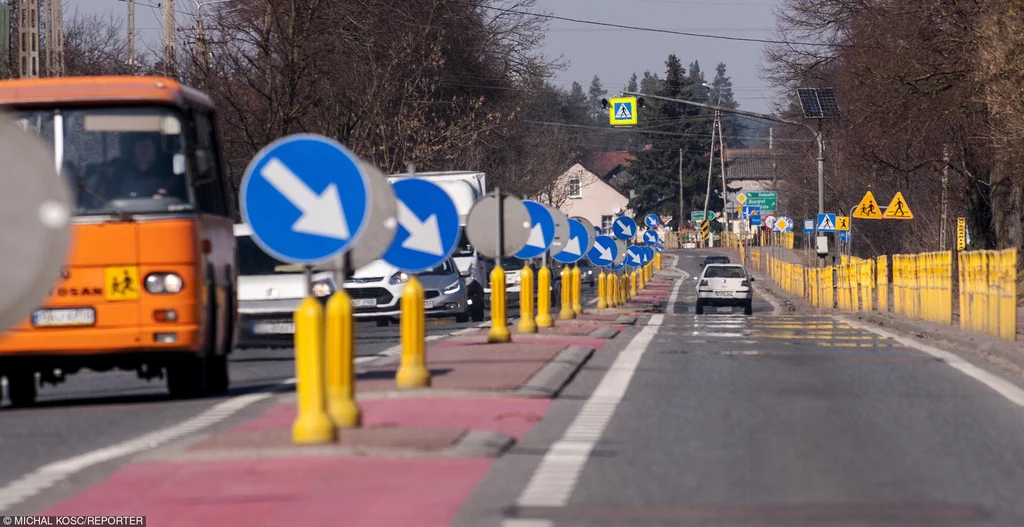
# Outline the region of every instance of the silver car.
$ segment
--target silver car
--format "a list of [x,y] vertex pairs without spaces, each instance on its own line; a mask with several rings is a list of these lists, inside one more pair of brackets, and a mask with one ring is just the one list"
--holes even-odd
[[[345,289],[352,299],[357,319],[374,319],[379,327],[400,319],[402,294],[410,275],[381,260],[377,260],[359,269],[345,283]],[[468,300],[467,287],[454,261],[450,257],[435,268],[416,275],[424,289],[425,314],[429,317],[454,317],[457,322],[483,321],[482,305],[471,310]]]
[[697,314],[703,314],[705,306],[728,306],[743,307],[745,314],[752,315],[752,300],[753,290],[751,285],[754,280],[746,271],[742,265],[730,264],[708,264],[703,270],[700,276],[693,278],[698,281],[695,310]]
[[[234,229],[238,251],[239,276],[237,294],[239,317],[238,347],[273,346],[277,345],[290,346],[294,338],[294,312],[307,293],[307,282],[303,267],[281,262],[264,252],[253,240],[251,228],[245,224],[235,224]],[[322,272],[313,275],[312,294],[323,301],[334,292],[336,286],[332,273]]]

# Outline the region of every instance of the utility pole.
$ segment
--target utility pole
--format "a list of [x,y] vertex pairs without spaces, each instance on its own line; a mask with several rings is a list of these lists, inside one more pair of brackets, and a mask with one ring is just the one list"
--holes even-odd
[[162,8],[162,22],[164,55],[163,57],[165,74],[170,77],[176,77],[176,63],[175,52],[176,30],[175,13],[174,0],[162,0],[161,4]]
[[46,71],[48,77],[64,77],[63,27],[62,18],[62,0],[46,0],[46,24],[45,28],[46,60]]
[[132,71],[135,72],[135,0],[127,0],[127,64]]
[[946,250],[947,244],[947,230],[948,208],[948,171],[950,162],[948,145],[943,144],[943,164],[941,182],[942,185],[941,196],[940,231],[939,236],[939,250],[942,251]]
[[19,35],[18,43],[19,55],[19,78],[39,78],[39,42],[38,23],[39,19],[38,0],[18,0],[18,15],[19,21],[18,25]]
[[726,162],[724,139],[724,134],[722,128],[722,122],[720,118],[718,120],[719,143],[720,151],[720,165],[723,195],[723,219],[725,222],[726,230],[729,230],[728,193],[726,182],[725,162]]
[[201,14],[197,16],[197,20],[196,52],[198,56],[199,64],[205,74],[208,72],[210,66],[211,54],[210,46],[205,33],[205,29]]
[[685,216],[684,215],[685,210],[684,197],[683,170],[683,149],[679,147],[679,172],[678,176],[679,180],[679,218],[677,222],[677,230],[681,232]]

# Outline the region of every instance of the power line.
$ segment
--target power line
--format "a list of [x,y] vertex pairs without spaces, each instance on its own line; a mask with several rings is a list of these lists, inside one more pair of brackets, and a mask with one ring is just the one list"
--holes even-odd
[[649,32],[669,34],[701,38],[762,43],[824,47],[831,47],[831,44],[787,41],[704,34],[627,25],[603,22],[530,12],[492,6],[485,6],[469,3],[461,3],[464,5],[494,10],[507,13],[523,15],[582,24]]

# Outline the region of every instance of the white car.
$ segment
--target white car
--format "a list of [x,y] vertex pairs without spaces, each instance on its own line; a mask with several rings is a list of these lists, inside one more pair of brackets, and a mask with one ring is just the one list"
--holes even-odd
[[[378,326],[387,326],[391,321],[400,319],[402,294],[410,275],[381,260],[377,260],[357,270],[344,284],[345,290],[352,299],[356,319],[374,319]],[[483,305],[470,306],[467,287],[454,261],[450,258],[430,271],[416,274],[424,290],[425,313],[426,317],[454,317],[457,322],[482,321],[484,317]]]
[[703,270],[700,276],[694,278],[697,283],[696,314],[703,314],[705,306],[712,306],[743,307],[745,314],[751,315],[753,290],[751,285],[754,280],[746,271],[742,265],[732,264],[708,264]]

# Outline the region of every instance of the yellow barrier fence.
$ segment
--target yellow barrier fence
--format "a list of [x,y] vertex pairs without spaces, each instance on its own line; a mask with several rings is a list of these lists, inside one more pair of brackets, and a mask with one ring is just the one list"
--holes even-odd
[[959,288],[960,328],[985,333],[1007,340],[1014,340],[1016,336],[1017,300],[1017,248],[1000,251],[976,251],[960,253],[958,258]]

